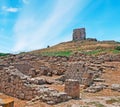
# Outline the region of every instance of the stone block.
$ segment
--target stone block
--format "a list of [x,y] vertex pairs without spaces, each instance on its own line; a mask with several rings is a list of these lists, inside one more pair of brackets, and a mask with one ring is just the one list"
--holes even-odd
[[0,106],[5,107],[14,107],[14,100],[12,99],[0,99]]
[[79,98],[80,94],[80,90],[79,81],[78,80],[68,79],[65,81],[65,92],[70,96],[73,98]]

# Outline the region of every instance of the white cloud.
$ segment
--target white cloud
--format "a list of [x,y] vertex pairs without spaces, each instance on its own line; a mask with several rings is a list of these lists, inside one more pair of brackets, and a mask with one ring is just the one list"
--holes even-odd
[[3,11],[10,12],[14,13],[19,11],[19,8],[16,8],[3,6],[2,9]]
[[[23,8],[25,8],[23,12],[20,16],[14,27],[15,36],[16,40],[16,43],[14,48],[13,51],[19,51],[37,49],[42,48],[47,46],[48,45],[54,44],[58,42],[59,38],[61,40],[63,40],[63,38],[68,38],[67,34],[70,32],[67,32],[66,37],[62,37],[61,34],[63,32],[68,29],[68,24],[73,20],[77,13],[81,11],[86,5],[87,4],[86,0],[82,1],[84,0],[64,0],[64,2],[61,0],[57,0],[54,2],[56,2],[52,7],[52,9],[47,7],[44,11],[36,11],[36,8],[34,8],[36,6],[31,7],[27,6]],[[44,15],[44,12],[47,12],[47,16],[45,16],[45,18],[41,20],[40,19],[41,16]],[[32,7],[34,9],[34,13],[32,13],[29,11]],[[50,12],[47,11],[50,10]],[[70,34],[69,36],[71,36]],[[39,3],[39,0],[38,1]],[[46,10],[47,9],[49,10]],[[58,40],[55,40],[56,39]]]

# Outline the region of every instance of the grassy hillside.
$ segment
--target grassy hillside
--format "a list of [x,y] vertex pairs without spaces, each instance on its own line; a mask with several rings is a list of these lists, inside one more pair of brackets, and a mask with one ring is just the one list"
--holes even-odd
[[105,53],[116,54],[120,53],[120,44],[119,42],[111,41],[90,41],[86,40],[84,41],[72,41],[61,43],[51,47],[39,50],[33,51],[30,53],[39,54],[37,55],[41,54],[45,56],[45,55],[50,56],[70,56],[72,53],[77,52],[82,52],[86,54],[95,55],[101,54]]
[[4,53],[0,53],[0,56],[5,56],[10,54]]

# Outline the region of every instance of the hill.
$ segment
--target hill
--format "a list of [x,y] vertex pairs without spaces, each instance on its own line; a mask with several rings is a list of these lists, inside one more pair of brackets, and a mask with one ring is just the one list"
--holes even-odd
[[4,56],[9,55],[8,53],[0,53],[0,56]]
[[74,41],[64,42],[48,48],[46,48],[39,50],[32,51],[31,53],[39,55],[40,54],[44,55],[45,56],[69,56],[73,53],[77,52],[81,52],[87,54],[94,55],[105,54],[103,53],[112,54],[116,54],[120,53],[120,43],[115,41],[97,41],[87,40],[83,40],[81,41]]
[[[72,41],[61,43],[57,45],[44,49],[34,51],[27,53],[23,53],[15,55],[9,55],[4,57],[0,57],[0,84],[1,82],[0,91],[0,99],[5,99],[13,97],[15,102],[15,107],[26,107],[40,107],[38,106],[45,107],[72,107],[76,104],[75,106],[79,106],[94,107],[92,106],[101,107],[110,107],[119,106],[120,98],[120,80],[119,82],[120,74],[120,43],[113,41],[102,41],[85,40],[81,41]],[[71,82],[75,82],[79,81],[81,87],[75,87],[80,85],[73,84],[73,85],[69,84],[67,85],[65,81],[70,80]],[[70,92],[65,89],[66,85],[72,90]],[[75,100],[73,95],[77,95],[78,100]],[[69,57],[63,57],[65,56],[71,56]],[[72,91],[72,95],[68,96],[70,95]],[[76,91],[74,91],[74,87]]]

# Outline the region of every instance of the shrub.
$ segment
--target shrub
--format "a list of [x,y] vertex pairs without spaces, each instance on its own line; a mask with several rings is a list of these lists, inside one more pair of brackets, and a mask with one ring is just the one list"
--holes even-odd
[[115,47],[115,49],[120,51],[120,46],[116,46],[118,47]]

